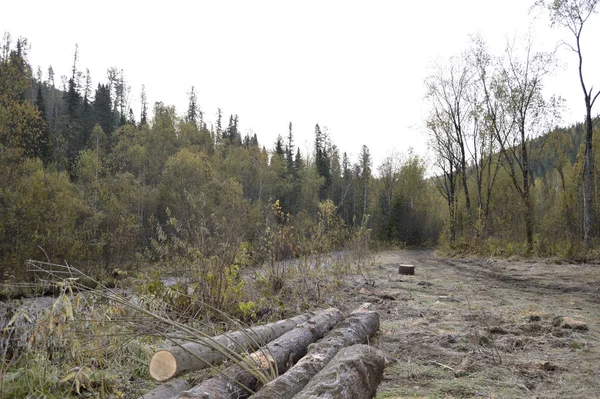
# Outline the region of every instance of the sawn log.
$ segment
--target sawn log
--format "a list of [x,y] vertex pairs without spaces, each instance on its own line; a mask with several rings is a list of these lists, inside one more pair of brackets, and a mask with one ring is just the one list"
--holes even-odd
[[378,349],[365,345],[355,345],[343,349],[317,374],[301,392],[292,398],[295,399],[372,399],[375,395],[383,374],[385,362],[384,356]]
[[184,379],[175,379],[164,383],[157,387],[153,390],[139,397],[138,399],[169,399],[183,391],[192,388]]
[[300,324],[306,321],[316,314],[310,312],[295,317],[268,324],[226,334],[211,338],[202,339],[203,342],[193,342],[184,344],[180,346],[172,346],[166,349],[157,351],[151,360],[149,368],[150,376],[159,381],[165,381],[200,369],[219,364],[228,358],[227,353],[233,351],[238,354],[248,351],[252,351],[290,331]]
[[[309,345],[321,338],[338,323],[343,319],[341,312],[333,307],[322,312],[273,341],[264,348],[249,356],[253,359],[258,360],[253,367],[266,373],[270,367],[276,368],[278,373],[282,374],[297,361],[305,355]],[[218,375],[205,381],[193,388],[180,394],[177,399],[189,398],[220,399],[236,399],[248,397],[256,387],[258,380],[255,375],[239,364],[234,364]]]
[[340,323],[319,342],[310,346],[307,354],[285,373],[261,388],[256,394],[252,395],[250,399],[290,399],[304,388],[315,375],[329,363],[342,348],[356,344],[367,342],[368,338],[379,329],[379,313],[371,311],[366,312],[355,312],[349,315],[345,320]]

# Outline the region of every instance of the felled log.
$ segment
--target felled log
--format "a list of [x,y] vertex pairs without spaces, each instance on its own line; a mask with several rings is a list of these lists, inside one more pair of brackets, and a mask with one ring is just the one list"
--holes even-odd
[[310,399],[314,398],[325,399],[370,399],[374,397],[383,375],[385,360],[384,355],[378,350],[372,347],[359,344],[342,349],[309,383],[301,392],[292,399]]
[[159,386],[152,391],[139,397],[138,399],[169,399],[175,396],[181,392],[191,388],[191,386],[183,379],[175,379],[164,383]]
[[285,373],[261,388],[256,394],[252,395],[250,399],[286,399],[291,398],[303,389],[318,372],[333,359],[336,354],[344,347],[360,343],[366,343],[369,337],[379,329],[379,314],[375,312],[354,312],[340,323],[319,342],[310,346],[307,354]]
[[402,275],[414,275],[415,273],[415,269],[414,265],[402,264],[398,266],[398,273]]
[[257,349],[261,346],[279,337],[314,316],[314,313],[310,312],[295,317],[268,324],[226,334],[211,338],[203,339],[203,342],[193,342],[157,351],[151,359],[149,370],[151,376],[158,381],[163,381],[211,366],[219,364],[228,358],[227,354],[232,352],[236,354]]
[[[321,338],[338,323],[343,319],[340,311],[334,308],[330,308],[316,315],[312,318],[268,344],[265,348],[254,353],[249,357],[257,361],[253,368],[267,373],[271,367],[276,369],[281,375],[297,361],[305,355],[309,345]],[[255,375],[248,370],[246,366],[239,364],[234,364],[218,375],[205,381],[193,388],[180,394],[176,399],[190,398],[233,399],[246,398],[255,390],[258,381]]]

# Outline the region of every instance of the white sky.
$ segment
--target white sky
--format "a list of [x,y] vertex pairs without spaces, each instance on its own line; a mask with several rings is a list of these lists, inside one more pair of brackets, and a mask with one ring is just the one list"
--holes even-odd
[[[507,39],[526,33],[531,24],[538,50],[552,50],[561,36],[570,39],[569,32],[550,29],[545,14],[532,25],[533,16],[527,12],[532,2],[520,0],[434,0],[418,2],[397,1],[261,1],[235,0],[193,1],[106,1],[90,2],[58,0],[45,1],[5,2],[0,13],[0,31],[28,38],[31,45],[30,61],[35,70],[40,64],[45,78],[48,66],[53,65],[58,86],[61,75],[69,75],[75,44],[79,44],[80,70],[90,69],[94,86],[106,80],[106,69],[111,66],[123,69],[131,91],[132,108],[139,120],[139,96],[141,85],[145,83],[150,106],[157,100],[175,106],[181,115],[187,108],[187,93],[193,84],[197,89],[199,104],[209,121],[214,121],[217,107],[223,108],[225,125],[231,113],[238,113],[242,134],[250,130],[257,133],[260,143],[271,149],[278,133],[286,138],[288,122],[293,121],[296,142],[304,152],[312,149],[315,122],[326,127],[334,143],[354,159],[364,143],[370,148],[376,167],[384,156],[393,151],[406,152],[411,146],[420,155],[427,153],[423,126],[428,106],[423,100],[424,82],[432,62],[462,52],[469,44],[468,34],[480,33],[496,53],[501,52]],[[563,114],[565,124],[581,120],[584,112],[581,90],[576,73],[576,57],[565,49],[557,52],[565,67],[547,80],[548,91],[563,96],[569,109]],[[585,79],[600,89],[600,58],[597,45],[600,35],[600,14],[589,21],[584,32]]]

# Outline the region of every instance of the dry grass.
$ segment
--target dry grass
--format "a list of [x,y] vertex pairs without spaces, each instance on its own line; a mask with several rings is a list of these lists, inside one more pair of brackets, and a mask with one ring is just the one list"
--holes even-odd
[[[377,398],[585,398],[600,397],[600,307],[600,265],[556,264],[543,261],[518,259],[506,260],[438,257],[431,251],[401,251],[381,252],[370,258],[362,258],[360,269],[353,265],[352,257],[338,253],[333,256],[298,260],[289,264],[285,284],[278,293],[273,293],[260,270],[246,272],[246,288],[255,296],[249,297],[257,306],[258,317],[281,318],[320,306],[335,306],[347,312],[364,302],[371,302],[381,316],[381,330],[371,343],[384,351],[390,361],[379,389]],[[52,370],[38,370],[33,358],[27,361],[28,375],[46,375],[56,380],[55,387],[76,397],[76,380],[86,385],[84,397],[132,397],[151,388],[145,365],[158,341],[156,331],[144,330],[142,322],[135,325],[136,339],[132,340],[122,328],[129,317],[113,313],[92,341],[88,332],[80,353],[95,340],[109,348],[127,340],[128,345],[112,367],[100,367],[97,363],[61,362]],[[397,264],[415,264],[415,276],[398,275]],[[75,313],[85,324],[89,308],[98,310],[100,305],[88,303]],[[3,377],[6,390],[11,378],[21,378],[14,368]],[[48,382],[27,381],[28,386],[47,386]],[[38,397],[52,397],[39,391]],[[115,302],[115,312],[123,307]],[[109,332],[121,335],[113,339]],[[103,375],[93,374],[102,369]]]
[[[600,291],[597,286],[600,276],[600,267],[593,265],[558,265],[535,260],[449,259],[438,257],[431,251],[389,251],[375,255],[369,274],[373,285],[365,289],[347,284],[348,307],[356,306],[353,302],[372,301],[382,317],[382,329],[374,343],[392,358],[394,364],[387,368],[377,398],[461,398],[472,397],[495,398],[581,398],[600,397],[600,387],[597,383],[600,373]],[[397,264],[411,263],[416,266],[416,276],[401,276],[397,274]]]

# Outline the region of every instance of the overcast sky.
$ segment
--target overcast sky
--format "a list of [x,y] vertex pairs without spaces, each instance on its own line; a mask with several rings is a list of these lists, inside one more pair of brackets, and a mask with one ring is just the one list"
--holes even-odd
[[[397,1],[232,1],[106,1],[89,2],[54,0],[50,1],[5,2],[0,13],[0,30],[28,38],[31,45],[30,61],[34,68],[41,65],[45,80],[48,66],[53,65],[58,85],[61,75],[69,75],[75,44],[79,45],[81,71],[90,68],[94,87],[106,81],[106,68],[114,66],[124,70],[126,80],[131,87],[130,100],[138,119],[140,86],[145,83],[150,104],[159,101],[175,106],[181,115],[187,107],[187,93],[192,85],[196,87],[200,106],[209,121],[214,121],[217,107],[221,107],[227,118],[232,113],[238,113],[242,132],[256,131],[260,143],[271,149],[278,134],[286,136],[289,121],[293,122],[296,141],[303,151],[311,149],[315,123],[326,126],[333,142],[355,159],[363,143],[369,147],[376,163],[392,151],[405,152],[412,147],[419,154],[426,154],[424,127],[427,105],[423,100],[425,79],[433,62],[461,53],[469,45],[469,35],[480,33],[496,53],[501,52],[506,41],[532,31],[537,50],[553,50],[560,37],[571,38],[565,30],[550,30],[545,14],[536,19],[528,12],[531,2],[520,0],[434,0],[418,2]],[[549,93],[561,94],[567,101],[564,124],[581,120],[584,112],[582,96],[577,77],[575,55],[565,50],[557,52],[564,66],[545,82]],[[585,70],[587,81],[600,89],[600,57],[598,50],[600,35],[600,16],[595,15],[584,31]]]

